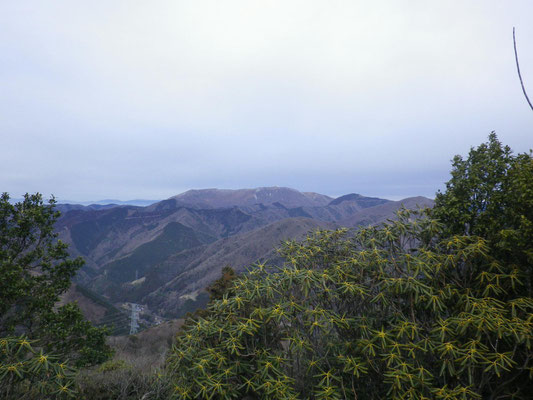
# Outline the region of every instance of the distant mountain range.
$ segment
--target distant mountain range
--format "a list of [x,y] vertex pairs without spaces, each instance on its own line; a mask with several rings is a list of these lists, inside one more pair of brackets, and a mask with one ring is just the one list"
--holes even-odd
[[[55,199],[58,201],[57,205],[58,209],[70,210],[73,209],[82,209],[86,207],[94,209],[108,208],[113,207],[120,205],[147,206],[155,203],[161,200],[149,200],[139,199],[123,201],[114,199],[108,199],[93,201],[84,201],[82,202],[70,200],[65,200]],[[10,198],[10,203],[17,203],[23,201],[23,198]]]
[[284,187],[267,187],[257,189],[223,190],[216,189],[194,190],[145,206],[123,205],[58,205],[62,215],[57,225],[60,239],[70,244],[71,255],[80,255],[87,261],[77,277],[78,282],[117,304],[125,301],[145,304],[153,313],[167,317],[178,317],[206,303],[207,294],[201,290],[219,276],[222,268],[228,264],[238,272],[258,261],[267,261],[272,264],[282,263],[275,250],[284,239],[302,239],[310,231],[318,229],[332,229],[342,226],[351,228],[363,225],[378,224],[393,216],[402,205],[408,208],[431,207],[434,201],[424,197],[417,197],[396,201],[351,194],[335,198],[316,193],[302,192]]
[[77,202],[69,200],[58,201],[58,207],[65,210],[89,208],[90,209],[97,209],[110,208],[118,206],[122,206],[126,205],[131,206],[138,206],[145,207],[158,202],[161,200],[144,200],[140,199],[123,201],[114,199],[104,199],[104,200]]

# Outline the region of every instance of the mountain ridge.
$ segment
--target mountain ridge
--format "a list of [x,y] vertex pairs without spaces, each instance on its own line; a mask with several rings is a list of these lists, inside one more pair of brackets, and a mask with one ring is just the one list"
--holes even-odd
[[314,192],[300,192],[295,189],[284,187],[275,187],[262,187],[247,189],[193,189],[170,198],[176,200],[182,204],[194,203],[217,208],[236,206],[247,206],[257,204],[263,204],[268,205],[277,202],[287,207],[308,206],[320,206],[325,205],[334,198]]
[[394,211],[403,206],[432,206],[432,200],[420,197],[394,201],[352,193],[335,198],[312,192],[300,192],[294,189],[279,187],[250,189],[205,189],[188,191],[144,207],[126,205],[64,209],[57,226],[60,239],[70,244],[71,256],[84,256],[86,263],[76,278],[77,282],[118,304],[132,302],[144,304],[169,317],[176,317],[206,302],[206,294],[200,290],[217,278],[223,265],[229,264],[239,272],[246,266],[260,260],[278,263],[274,250],[283,239],[293,238],[302,239],[310,229],[332,229],[343,226],[352,228],[360,225],[377,224],[394,217]]

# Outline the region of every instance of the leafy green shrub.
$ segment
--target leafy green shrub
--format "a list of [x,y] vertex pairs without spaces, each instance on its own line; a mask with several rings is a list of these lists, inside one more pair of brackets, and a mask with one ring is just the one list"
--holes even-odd
[[509,147],[501,144],[493,131],[489,137],[488,142],[470,150],[468,157],[464,159],[460,156],[455,156],[450,180],[446,183],[446,193],[437,193],[435,206],[431,215],[445,224],[447,235],[474,235],[484,238],[488,244],[490,255],[502,264],[515,269],[521,280],[526,279],[522,288],[522,295],[533,296],[533,275],[531,271],[533,263],[533,158],[531,152],[514,155]]
[[397,220],[382,227],[362,229],[350,237],[346,230],[315,233],[304,243],[287,242],[282,249],[287,263],[278,273],[268,274],[262,264],[239,279],[234,286],[234,295],[213,303],[206,318],[187,325],[183,334],[179,336],[169,358],[175,381],[174,393],[177,398],[277,398],[281,399],[300,398],[333,399],[352,398],[440,398],[444,399],[487,398],[495,394],[526,398],[532,387],[533,354],[530,345],[533,338],[532,298],[511,296],[524,285],[513,271],[489,257],[486,242],[478,237],[456,236],[440,241],[441,225],[420,213],[402,210]]
[[515,157],[490,134],[489,143],[472,150],[467,160],[456,157],[446,194],[438,193],[436,211],[399,211],[397,219],[381,226],[362,229],[352,234],[345,230],[316,232],[304,243],[286,242],[281,250],[287,263],[275,273],[268,274],[263,264],[236,280],[230,295],[212,303],[203,317],[186,322],[168,359],[174,382],[173,396],[182,399],[210,398],[343,399],[480,399],[529,399],[533,388],[533,298],[533,161],[530,153]]
[[0,399],[27,399],[54,398],[62,398],[75,397],[76,393],[74,382],[75,371],[67,362],[61,361],[55,356],[44,353],[34,347],[36,341],[31,341],[24,337],[8,337],[0,339]]
[[67,355],[71,358],[76,367],[80,367],[94,365],[101,363],[109,359],[112,355],[113,351],[106,343],[106,336],[108,331],[106,327],[95,327],[83,317],[81,311],[77,305],[71,303],[58,308],[54,312],[46,313],[42,319],[42,326],[40,330],[40,340],[46,342],[46,348],[58,354]]

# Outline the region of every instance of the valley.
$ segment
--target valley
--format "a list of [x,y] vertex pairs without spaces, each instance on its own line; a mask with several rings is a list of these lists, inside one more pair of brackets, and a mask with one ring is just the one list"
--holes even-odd
[[300,192],[291,188],[271,187],[267,188],[232,190],[207,189],[190,191],[147,206],[119,205],[81,205],[59,204],[58,209],[63,213],[56,226],[60,239],[70,245],[69,249],[71,256],[82,256],[86,262],[76,277],[78,302],[85,291],[114,307],[118,311],[95,312],[94,300],[86,300],[85,314],[95,323],[118,322],[124,325],[128,302],[142,305],[141,321],[146,326],[167,319],[178,318],[206,304],[209,296],[204,288],[218,278],[223,267],[230,266],[238,273],[257,262],[264,262],[273,266],[283,263],[275,249],[284,240],[290,239],[301,240],[310,231],[343,227],[354,228],[358,226],[379,224],[394,216],[395,211],[404,206],[408,208],[431,207],[434,201],[424,197],[416,197],[395,201],[353,194],[333,198],[318,193]]

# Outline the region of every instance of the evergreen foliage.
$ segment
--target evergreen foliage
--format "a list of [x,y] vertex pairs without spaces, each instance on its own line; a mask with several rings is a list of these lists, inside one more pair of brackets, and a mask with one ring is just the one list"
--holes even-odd
[[316,232],[303,243],[287,241],[281,249],[287,263],[275,273],[267,273],[264,265],[259,265],[235,280],[231,293],[210,304],[207,314],[186,323],[167,360],[174,379],[174,397],[181,399],[211,398],[312,399],[464,399],[529,398],[533,388],[533,318],[531,241],[533,181],[531,155],[514,156],[491,135],[488,143],[472,151],[468,161],[456,157],[447,192],[437,196],[437,210],[399,211],[397,219],[379,227],[367,227],[354,233],[344,230]]
[[84,319],[77,305],[72,304],[56,307],[59,297],[71,286],[71,280],[84,261],[80,258],[70,259],[67,249],[68,245],[58,240],[54,229],[54,225],[60,213],[54,210],[55,200],[51,199],[49,204],[44,204],[40,194],[30,195],[26,194],[23,201],[15,204],[10,203],[8,194],[4,193],[0,198],[0,285],[0,338],[23,333],[31,339],[39,339],[39,346],[46,351],[71,358],[79,366],[95,364],[106,360],[111,354],[111,350],[105,343],[106,329],[95,328]]
[[237,277],[235,272],[231,266],[227,265],[221,269],[221,277],[214,282],[208,286],[207,290],[210,296],[209,300],[212,302],[213,301],[218,299],[222,299],[224,295],[232,294],[231,290],[233,285],[233,282]]
[[107,328],[96,327],[84,318],[79,307],[75,304],[71,303],[65,305],[45,314],[42,327],[39,331],[39,340],[43,343],[45,348],[56,353],[70,357],[77,367],[89,366],[101,363],[110,358],[112,354],[111,348],[106,344]]
[[456,155],[453,160],[451,178],[447,183],[445,193],[437,193],[433,216],[444,223],[447,235],[476,235],[487,240],[491,255],[510,271],[514,270],[524,280],[523,294],[533,297],[533,284],[531,270],[533,263],[533,160],[532,153],[525,153],[514,156],[509,146],[502,146],[494,132],[489,135],[488,142],[472,149],[466,159]]
[[67,244],[55,240],[54,224],[59,215],[53,208],[55,201],[51,200],[49,205],[45,205],[40,194],[26,195],[22,203],[10,204],[8,193],[3,193],[0,199],[0,271],[2,278],[0,282],[0,335],[10,334],[17,329],[23,329],[31,334],[39,327],[43,312],[52,310],[60,295],[68,289],[72,278],[83,263],[82,259],[68,259]]
[[35,342],[23,337],[9,337],[0,339],[0,398],[5,399],[45,398],[50,399],[73,398],[76,394],[74,387],[74,378],[75,370],[70,367],[67,362],[59,361],[58,357],[48,354],[36,349]]

